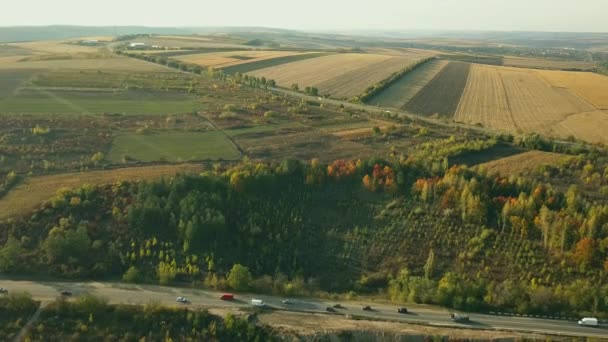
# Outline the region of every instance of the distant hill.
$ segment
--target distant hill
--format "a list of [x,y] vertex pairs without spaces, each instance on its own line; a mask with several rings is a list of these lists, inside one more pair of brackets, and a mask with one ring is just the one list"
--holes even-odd
[[66,39],[90,36],[115,36],[131,34],[159,34],[182,35],[221,32],[250,32],[253,30],[257,32],[285,32],[285,30],[266,28],[254,28],[240,27],[236,28],[222,27],[156,27],[134,26],[76,26],[57,25],[53,26],[28,26],[0,27],[0,43],[42,40],[51,40]]

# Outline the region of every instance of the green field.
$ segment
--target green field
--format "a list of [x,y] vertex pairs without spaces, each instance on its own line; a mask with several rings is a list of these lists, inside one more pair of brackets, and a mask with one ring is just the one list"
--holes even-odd
[[186,113],[194,111],[198,108],[197,102],[192,98],[187,97],[171,99],[165,99],[161,98],[156,100],[148,98],[137,100],[139,99],[116,98],[109,94],[102,96],[87,98],[80,96],[58,96],[52,92],[46,97],[42,98],[26,97],[16,97],[0,99],[0,114],[16,113],[47,114],[96,114],[109,113],[132,114],[167,114]]
[[205,160],[217,160],[221,159],[228,160],[240,159],[240,153],[222,133],[217,131],[209,132],[166,132],[158,134],[150,134],[146,135],[136,134],[128,134],[119,136],[114,139],[111,149],[106,159],[114,163],[121,163],[126,155],[134,160],[147,162],[164,160],[173,162],[180,161]]

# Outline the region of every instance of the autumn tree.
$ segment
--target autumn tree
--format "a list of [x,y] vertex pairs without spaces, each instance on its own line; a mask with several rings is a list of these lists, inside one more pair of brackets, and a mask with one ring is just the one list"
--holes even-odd
[[594,261],[594,257],[596,252],[596,245],[594,240],[588,237],[584,237],[576,244],[573,256],[575,260],[579,265],[586,264],[590,264]]
[[233,289],[237,291],[244,291],[248,289],[252,280],[252,276],[250,270],[246,267],[239,264],[234,264],[227,277],[227,282],[229,286]]

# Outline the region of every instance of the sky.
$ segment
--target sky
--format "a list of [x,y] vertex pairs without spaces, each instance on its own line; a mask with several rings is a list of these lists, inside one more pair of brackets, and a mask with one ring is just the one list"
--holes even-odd
[[55,25],[119,26],[128,25],[184,27],[189,26],[253,26],[309,30],[408,30],[412,29],[427,30],[544,31],[567,31],[608,32],[608,0],[383,0],[177,0],[165,1],[143,0],[20,0],[6,2],[0,12],[0,26]]

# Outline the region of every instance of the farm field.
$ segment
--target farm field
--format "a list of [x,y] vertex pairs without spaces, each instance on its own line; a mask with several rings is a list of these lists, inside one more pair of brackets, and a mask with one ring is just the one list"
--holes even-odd
[[506,66],[519,67],[526,68],[547,69],[570,70],[578,69],[579,70],[591,70],[595,67],[595,63],[586,61],[572,61],[552,59],[518,57],[506,56],[503,59],[503,65]]
[[[295,158],[305,160],[309,160],[315,158],[326,161],[338,159],[361,158],[368,156],[374,155],[374,150],[367,146],[359,143],[340,138],[334,134],[317,129],[313,129],[305,125],[299,125],[291,127],[282,127],[271,131],[267,130],[240,134],[235,136],[236,141],[251,159],[282,160],[286,158]],[[371,132],[371,128],[367,129]]]
[[373,54],[364,54],[347,53],[327,56],[301,61],[279,65],[274,67],[256,70],[250,74],[259,77],[264,77],[275,80],[278,85],[286,87],[297,84],[302,88],[309,86],[317,87],[322,94],[329,94],[335,98],[350,98],[360,94],[369,86],[387,78],[392,73],[402,69],[416,61],[408,58]]
[[573,137],[585,140],[594,143],[598,142],[608,144],[608,111],[591,111],[593,112],[588,112],[570,115],[564,120],[548,128],[546,134],[563,138]]
[[608,109],[608,76],[599,75],[594,73],[584,72],[546,71],[540,70],[536,72],[554,87],[562,87],[568,89],[589,102],[599,109]]
[[31,42],[8,43],[7,45],[21,48],[29,50],[37,54],[69,53],[94,52],[98,51],[98,48],[79,45],[74,44],[70,44],[66,41],[35,41]]
[[206,47],[215,48],[244,48],[249,49],[252,47],[240,43],[238,40],[230,39],[222,39],[220,38],[210,40],[201,40],[199,36],[194,39],[187,37],[182,37],[188,39],[181,39],[177,36],[154,36],[150,37],[138,37],[128,42],[140,42],[149,45],[155,45],[170,48],[208,48]]
[[241,64],[246,64],[252,62],[262,61],[268,59],[298,55],[304,55],[307,53],[288,51],[275,51],[270,50],[266,51],[234,51],[210,53],[202,53],[189,55],[185,55],[174,57],[174,59],[207,67],[211,67],[218,69],[234,66]]
[[157,73],[115,70],[111,71],[83,70],[68,70],[62,69],[53,71],[25,69],[2,69],[0,73],[0,106],[2,114],[45,114],[100,114],[104,113],[135,114],[157,114],[188,113],[201,108],[195,97],[185,92],[188,86],[194,82],[192,76],[180,73]]
[[21,184],[16,187],[5,196],[0,199],[0,219],[2,219],[28,212],[34,209],[44,201],[49,199],[55,194],[57,190],[64,187],[71,188],[80,186],[84,184],[98,185],[103,184],[109,184],[121,181],[129,181],[158,179],[165,176],[170,176],[180,173],[198,173],[202,171],[202,166],[195,164],[183,164],[179,165],[164,165],[132,167],[109,170],[93,171],[40,176],[28,178]]
[[[485,127],[513,132],[526,133],[536,133],[553,134],[564,138],[565,127],[561,124],[558,130],[550,128],[565,120],[567,116],[587,112],[591,112],[596,109],[585,101],[572,93],[567,89],[554,87],[541,78],[536,70],[482,65],[472,65],[467,84],[455,115],[455,120],[475,124],[479,123]],[[575,137],[587,140],[590,136],[582,134],[583,130],[577,130]]]
[[285,122],[287,123],[270,124],[240,128],[228,129],[223,132],[232,137],[237,137],[242,135],[253,134],[257,134],[267,132],[274,132],[283,129],[295,129],[307,127],[299,122]]
[[26,61],[22,61],[23,56],[11,56],[9,57],[0,57],[0,70],[34,69],[43,70],[100,70],[105,71],[109,70],[116,71],[162,72],[175,72],[175,70],[158,64],[127,57],[93,58],[72,59],[72,58],[52,60]]
[[120,135],[115,138],[108,154],[107,159],[113,163],[121,163],[126,156],[131,159],[143,162],[162,161],[176,162],[202,160],[231,160],[240,159],[240,153],[230,141],[220,131],[196,132],[190,132],[166,131],[156,134],[130,134]]
[[0,57],[15,56],[24,56],[31,55],[32,51],[31,50],[16,46],[3,44],[0,44]]
[[374,97],[366,102],[372,105],[377,105],[386,107],[401,108],[425,86],[449,63],[444,60],[432,60],[410,72]]
[[477,168],[485,169],[489,174],[499,174],[507,176],[528,172],[536,170],[540,166],[546,164],[554,165],[561,159],[566,156],[562,154],[539,151],[529,151],[526,152],[503,158],[477,165]]
[[35,75],[36,71],[32,70],[0,70],[0,99],[13,96],[17,90],[20,86],[34,75]]
[[470,66],[468,63],[456,62],[449,62],[434,78],[411,98],[403,107],[405,109],[414,113],[425,115],[431,115],[438,114],[448,116],[452,116],[456,111],[467,82]]
[[390,55],[421,59],[430,57],[438,54],[438,51],[418,49],[414,48],[367,48],[366,51],[370,53],[386,55]]
[[312,52],[308,53],[302,53],[298,54],[253,61],[227,67],[222,69],[224,72],[233,74],[238,72],[242,74],[248,73],[260,69],[269,68],[283,64],[295,62],[303,60],[312,59],[328,55],[331,53],[321,53]]
[[1,114],[21,114],[25,113],[32,114],[92,114],[115,113],[130,115],[143,114],[160,114],[183,113],[195,111],[198,107],[198,103],[192,98],[185,95],[170,97],[166,95],[154,99],[150,93],[144,94],[140,97],[135,96],[123,97],[115,95],[110,92],[94,92],[85,93],[49,91],[44,90],[24,95],[0,99]]

